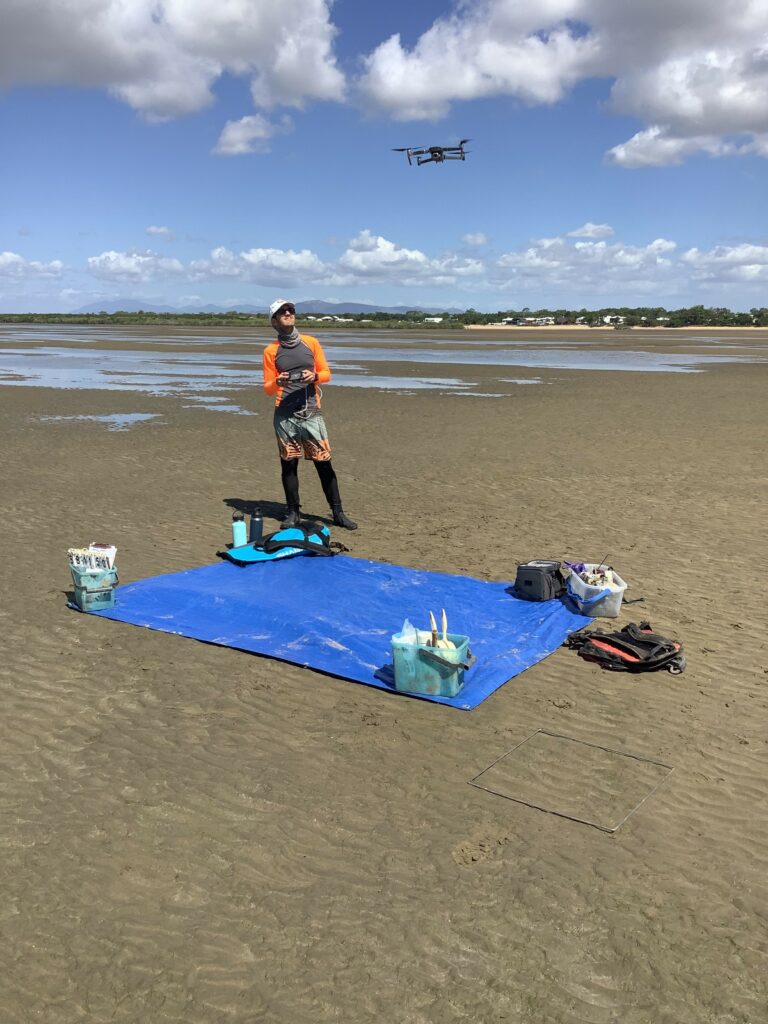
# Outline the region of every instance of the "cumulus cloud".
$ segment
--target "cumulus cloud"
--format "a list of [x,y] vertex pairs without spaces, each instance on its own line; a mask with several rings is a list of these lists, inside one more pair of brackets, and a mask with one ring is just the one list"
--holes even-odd
[[[544,4],[540,5],[541,17],[525,17],[525,12],[512,10],[512,5],[501,0],[462,4],[461,14],[438,20],[417,42],[413,52],[405,51],[399,35],[392,36],[365,59],[365,71],[359,86],[366,102],[400,120],[434,119],[447,115],[451,101],[476,99],[498,95],[513,95],[531,103],[552,103],[563,97],[567,87],[577,81],[593,55],[595,41],[589,36],[579,36],[547,16],[546,8],[564,5]],[[516,5],[531,10],[534,5]]]
[[[726,302],[730,294],[753,295],[753,301],[762,305],[768,276],[768,245],[747,242],[704,249],[690,248],[681,253],[673,240],[659,237],[644,244],[629,244],[609,237],[609,225],[591,225],[553,237],[531,239],[527,244],[492,258],[468,258],[459,252],[430,253],[402,245],[365,228],[350,240],[336,259],[325,259],[311,250],[256,247],[235,251],[220,245],[206,257],[185,263],[149,253],[107,251],[87,260],[91,274],[103,280],[124,283],[160,282],[169,278],[193,282],[196,289],[225,280],[297,294],[310,287],[323,286],[338,289],[384,285],[391,289],[450,289],[455,301],[462,295],[467,305],[476,304],[484,294],[509,296],[509,303],[583,306],[637,304],[689,304],[697,294],[705,303]],[[22,257],[0,253],[0,273],[22,276]],[[605,237],[587,234],[585,228],[601,228]]]
[[298,251],[269,248],[252,248],[237,254],[224,247],[217,247],[211,253],[209,259],[192,261],[189,268],[191,276],[196,279],[232,278],[257,284],[288,287],[300,283],[340,283],[332,265],[325,264],[314,252],[306,249]]
[[130,252],[118,252],[111,250],[89,258],[87,262],[90,272],[96,277],[107,280],[141,282],[183,274],[184,268],[180,261],[174,258],[161,257],[150,251],[142,253]]
[[37,261],[29,261],[20,255],[10,251],[2,251],[0,255],[0,276],[8,277],[17,279],[35,277],[57,277],[64,271],[63,261],[55,260],[45,263]]
[[463,236],[462,240],[466,245],[474,247],[480,247],[487,244],[488,240],[487,236],[481,232],[470,233]]
[[768,132],[753,136],[750,142],[742,147],[742,152],[749,152],[754,153],[763,157],[768,157]]
[[338,261],[339,266],[355,280],[375,281],[379,282],[394,281],[406,286],[455,284],[459,279],[481,275],[484,266],[479,260],[467,259],[454,255],[432,258],[419,250],[406,248],[382,237],[373,235],[367,228],[349,243],[347,250]]
[[682,256],[683,262],[691,269],[694,279],[703,282],[722,282],[743,283],[762,282],[764,286],[768,279],[768,246],[757,245],[744,243],[733,247],[718,246],[708,251],[702,251],[697,248],[688,249]]
[[668,128],[654,126],[636,134],[624,143],[618,145],[609,150],[607,156],[610,162],[632,168],[645,166],[676,165],[683,163],[686,158],[700,152],[706,153],[712,156],[721,156],[738,153],[739,147],[716,136],[695,136],[684,138],[674,136]]
[[[446,11],[409,47],[395,34],[361,57],[356,95],[368,110],[402,120],[439,119],[457,102],[504,96],[532,105],[557,103],[579,82],[600,78],[611,83],[609,110],[638,120],[638,132],[610,149],[608,159],[619,166],[632,167],[678,163],[693,154],[768,156],[768,2],[762,0],[444,0]],[[301,108],[311,100],[343,102],[347,86],[334,54],[333,0],[22,0],[3,4],[3,31],[0,37],[0,88],[36,83],[107,89],[150,119],[161,120],[200,110],[213,102],[213,86],[224,73],[247,77],[256,113],[227,123],[214,151],[226,155],[264,151],[283,122],[269,122],[264,115],[279,107]]]
[[431,257],[419,250],[406,248],[365,229],[351,240],[339,259],[333,262],[325,261],[310,250],[287,250],[271,248],[253,248],[237,253],[223,247],[214,248],[208,259],[196,260],[189,264],[188,273],[195,279],[231,278],[256,284],[288,288],[295,288],[310,284],[352,286],[362,283],[396,283],[405,287],[454,284],[461,280],[479,276],[483,270],[482,262],[453,254]]
[[330,19],[330,0],[224,0],[218,3],[193,0],[26,0],[3,5],[3,31],[0,37],[0,85],[43,84],[106,88],[150,119],[165,119],[199,110],[212,102],[211,86],[224,72],[250,77],[253,100],[262,108],[284,105],[298,107],[312,99],[341,100],[345,82],[331,49],[336,30]]
[[272,122],[259,114],[244,117],[237,121],[228,121],[225,126],[213,151],[215,154],[230,156],[256,152],[261,153],[270,152],[269,141],[274,135],[292,131],[293,123],[289,117],[285,116],[277,122]]
[[673,255],[677,247],[673,240],[657,239],[644,246],[634,246],[603,241],[569,241],[563,237],[533,240],[525,249],[503,254],[490,271],[493,279],[511,288],[534,286],[538,289],[548,289],[551,293],[581,291],[585,296],[626,294],[629,289],[636,293],[651,293],[660,289],[667,293],[674,270]]
[[104,252],[87,260],[87,266],[92,275],[106,280],[144,282],[176,276],[199,282],[229,279],[265,286],[295,288],[313,284],[352,286],[363,283],[394,283],[406,287],[456,284],[479,278],[485,270],[483,262],[453,253],[429,256],[420,250],[407,248],[365,229],[353,238],[337,260],[326,261],[309,249],[298,250],[256,247],[236,252],[224,246],[215,247],[206,258],[193,260],[185,265],[176,259],[161,257],[152,252]]
[[168,226],[162,226],[150,225],[145,229],[145,233],[151,236],[158,237],[168,241],[174,240],[174,233]]
[[568,237],[587,238],[604,238],[612,236],[615,230],[608,224],[595,224],[591,222],[587,222],[582,226],[567,233]]
[[506,0],[458,0],[452,12],[437,19],[409,50],[395,34],[366,57],[358,89],[365,104],[401,120],[444,117],[453,102],[505,95],[529,104],[554,103],[577,82],[596,77],[612,80],[610,110],[637,118],[645,126],[637,135],[609,151],[610,160],[627,167],[678,162],[693,153],[704,152],[714,156],[752,152],[765,156],[768,151],[768,6],[765,0],[586,0],[541,0],[537,3]]

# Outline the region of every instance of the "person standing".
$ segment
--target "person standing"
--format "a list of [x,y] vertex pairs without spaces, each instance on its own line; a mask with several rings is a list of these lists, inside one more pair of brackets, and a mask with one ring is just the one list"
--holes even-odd
[[349,530],[356,530],[358,525],[343,512],[337,477],[331,461],[331,451],[326,425],[320,410],[321,391],[319,385],[331,380],[331,372],[319,341],[314,336],[298,334],[295,324],[296,315],[294,302],[279,298],[270,305],[271,324],[278,337],[263,352],[263,384],[266,394],[275,396],[274,425],[281,465],[281,475],[288,513],[280,525],[284,528],[300,525],[300,508],[298,466],[301,457],[314,463],[335,524]]

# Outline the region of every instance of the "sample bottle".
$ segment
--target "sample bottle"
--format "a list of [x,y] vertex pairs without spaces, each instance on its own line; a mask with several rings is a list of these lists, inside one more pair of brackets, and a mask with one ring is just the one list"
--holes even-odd
[[232,529],[233,547],[241,547],[247,543],[247,533],[243,513],[237,511],[233,513],[232,522]]
[[251,515],[249,525],[249,543],[254,543],[258,545],[261,543],[263,532],[263,520],[260,512],[257,508]]

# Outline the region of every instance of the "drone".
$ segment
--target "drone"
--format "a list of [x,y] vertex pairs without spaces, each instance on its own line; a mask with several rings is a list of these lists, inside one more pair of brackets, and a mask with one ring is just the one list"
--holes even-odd
[[471,139],[461,139],[457,146],[408,147],[392,149],[396,152],[405,152],[410,166],[412,163],[412,157],[416,158],[417,165],[421,165],[429,162],[442,163],[448,160],[464,160],[466,155],[464,146]]

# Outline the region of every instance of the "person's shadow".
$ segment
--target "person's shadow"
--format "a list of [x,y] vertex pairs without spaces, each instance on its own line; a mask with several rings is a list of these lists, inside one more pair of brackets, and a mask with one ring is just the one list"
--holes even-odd
[[[249,499],[237,497],[228,497],[223,499],[223,503],[234,511],[239,512],[246,516],[259,512],[264,519],[275,519],[278,523],[286,517],[287,510],[284,502],[277,502],[266,499]],[[328,524],[332,523],[332,519],[328,516],[314,514],[302,509],[302,519],[321,522]]]

